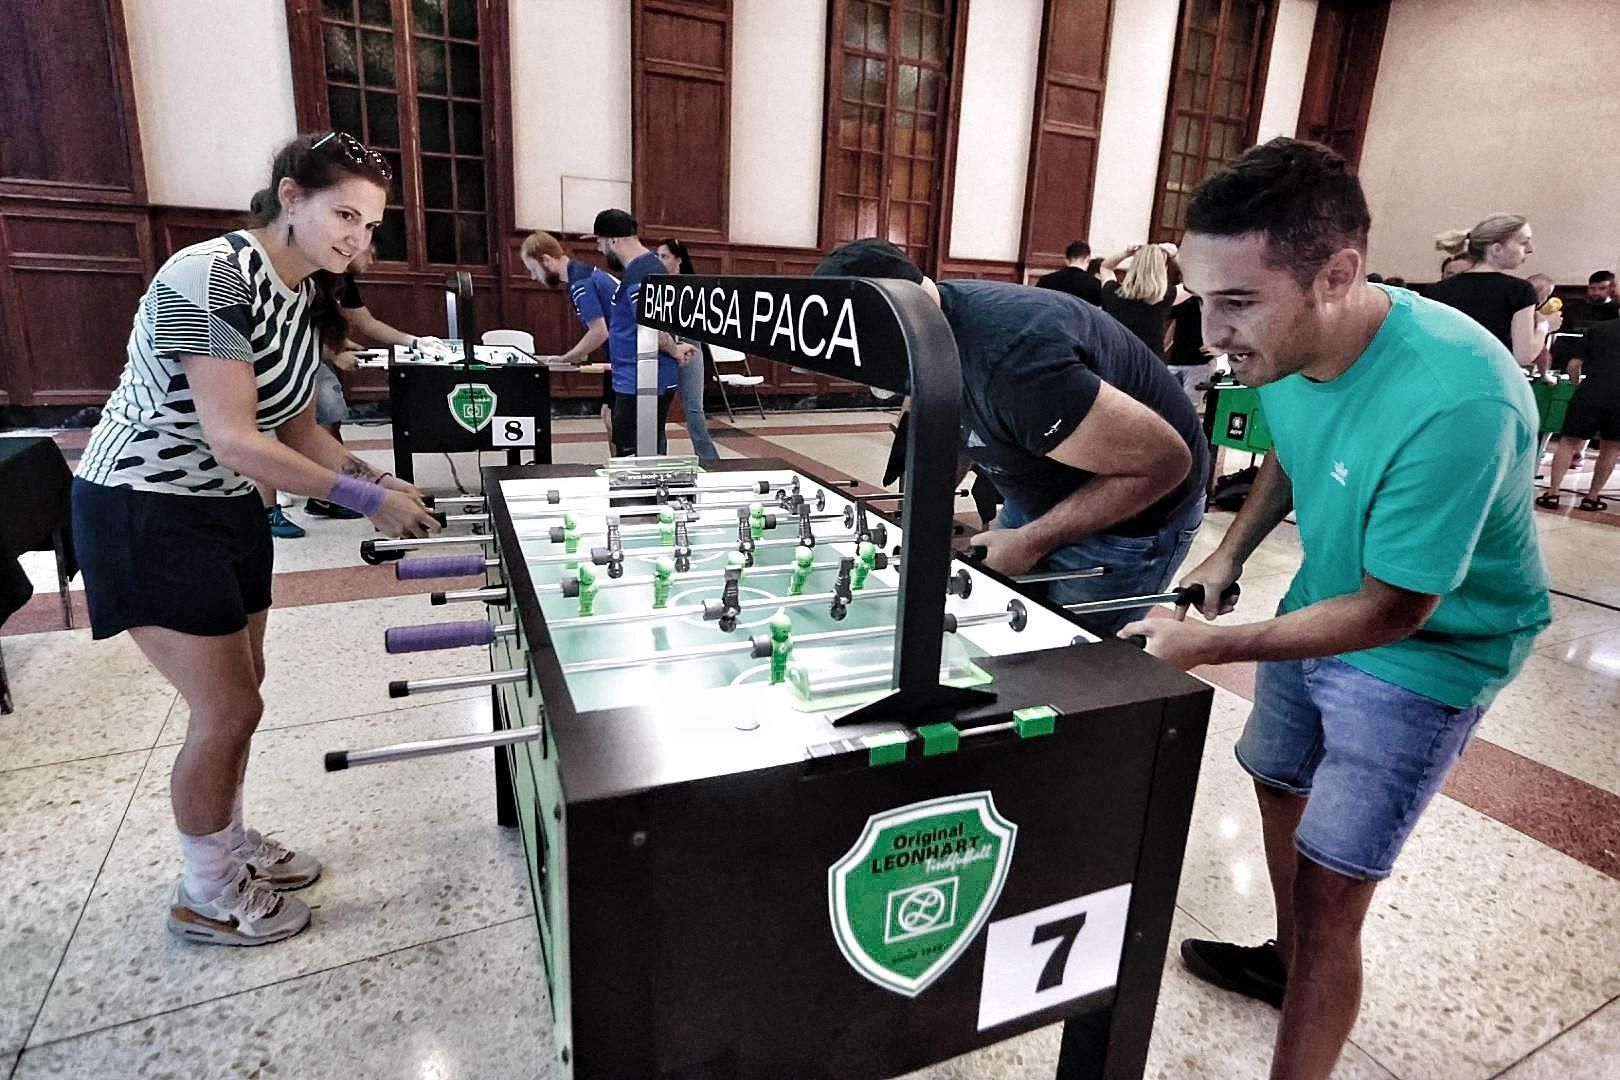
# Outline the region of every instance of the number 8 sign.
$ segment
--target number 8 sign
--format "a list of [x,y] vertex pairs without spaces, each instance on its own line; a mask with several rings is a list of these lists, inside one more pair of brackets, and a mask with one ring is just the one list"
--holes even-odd
[[979,1031],[1112,987],[1117,981],[1130,899],[1130,884],[1126,884],[988,924],[985,961],[978,1020]]
[[529,447],[535,445],[535,436],[536,422],[533,416],[496,416],[491,418],[490,430],[492,447],[498,448]]

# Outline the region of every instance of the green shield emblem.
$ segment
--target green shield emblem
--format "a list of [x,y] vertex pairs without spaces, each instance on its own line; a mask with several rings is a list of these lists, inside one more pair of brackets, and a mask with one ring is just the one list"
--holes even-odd
[[828,871],[829,911],[834,936],[847,961],[862,975],[885,988],[908,997],[916,996],[949,968],[982,928],[1001,893],[1010,863],[1018,827],[997,813],[991,792],[983,791],[911,804],[871,816],[855,845]]
[[447,396],[450,412],[455,421],[471,433],[476,433],[486,426],[495,414],[497,397],[487,384],[462,384],[455,387]]

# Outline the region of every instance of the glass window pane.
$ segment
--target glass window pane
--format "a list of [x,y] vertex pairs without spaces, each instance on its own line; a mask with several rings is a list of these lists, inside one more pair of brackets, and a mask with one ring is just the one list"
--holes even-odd
[[838,155],[835,185],[835,192],[842,194],[852,194],[857,192],[860,179],[860,157],[856,154],[845,152]]
[[454,209],[452,166],[449,158],[423,156],[421,161],[423,198],[425,206],[434,209]]
[[484,149],[481,115],[481,109],[479,105],[457,102],[454,107],[454,146],[456,153],[482,156]]
[[448,103],[443,100],[425,97],[418,97],[419,129],[423,151],[448,153],[451,149]]
[[936,153],[936,143],[935,139],[936,123],[934,116],[922,114],[916,119],[915,153],[917,157],[932,159]]
[[906,12],[901,15],[900,57],[914,59],[919,57],[921,53],[921,19],[919,15],[910,12]]
[[920,70],[920,76],[918,92],[919,108],[926,111],[937,112],[943,111],[946,103],[940,99],[944,81],[939,72],[925,68]]
[[877,197],[880,191],[882,160],[880,155],[872,153],[863,155],[861,163],[861,174],[860,195],[868,197]]
[[878,226],[879,206],[877,200],[861,200],[857,207],[856,226],[857,231],[850,238],[872,236],[877,234]]
[[395,63],[393,34],[371,31],[363,31],[360,36],[364,64],[365,82],[368,88],[392,88],[396,85],[394,69]]
[[325,66],[327,81],[358,82],[358,62],[354,40],[354,32],[348,28],[327,23],[324,28]]
[[457,205],[459,210],[483,212],[485,208],[486,198],[484,169],[482,161],[463,158],[456,160]]
[[463,263],[481,264],[489,262],[484,215],[459,215],[459,261]]
[[847,48],[864,48],[866,36],[867,5],[860,0],[850,0],[845,13],[845,27],[844,44]]
[[449,49],[452,93],[458,96],[476,98],[480,96],[479,50],[477,46],[462,44],[450,44]]
[[904,204],[892,204],[888,216],[887,238],[889,242],[898,245],[905,245],[909,236],[907,211]]
[[450,0],[449,11],[449,33],[454,37],[478,40],[479,29],[476,0]]
[[888,36],[889,10],[885,8],[875,13],[867,22],[866,47],[869,51],[881,54],[888,52]]
[[856,239],[860,235],[857,231],[857,207],[854,199],[840,199],[836,205],[834,226],[835,238],[834,243]]
[[386,211],[380,224],[373,234],[378,259],[386,261],[404,261],[406,257],[404,219],[402,210],[391,208]]
[[380,147],[396,148],[400,146],[397,96],[391,93],[367,92],[365,96],[366,105],[367,135],[364,141]]
[[862,134],[862,149],[875,153],[880,153],[883,146],[883,134],[884,112],[876,108],[868,108],[864,110],[864,118]]
[[887,105],[887,64],[880,60],[867,60],[865,64],[865,81],[866,95],[865,100],[868,104]]
[[909,159],[900,158],[892,161],[888,187],[889,196],[893,199],[904,199],[908,197],[911,179],[911,163]]
[[444,14],[445,0],[412,0],[413,25],[418,32],[443,35],[444,31]]
[[328,17],[352,22],[354,18],[354,0],[323,0],[323,13]]
[[931,201],[933,178],[932,162],[919,161],[914,164],[912,172],[912,187],[910,193],[910,198],[922,205]]
[[454,263],[456,258],[455,215],[451,213],[426,213],[425,218],[426,257],[429,262],[438,263]]
[[402,182],[402,175],[401,155],[395,151],[380,151],[383,157],[388,163],[390,171],[394,179],[389,183],[389,201],[394,202],[399,193]]
[[448,94],[444,45],[439,41],[418,39],[415,43],[417,71],[417,89],[419,93]]
[[359,137],[364,131],[362,119],[361,96],[360,91],[336,86],[328,86],[328,101],[331,125],[334,130],[349,132]]
[[921,57],[936,62],[943,62],[944,56],[943,25],[941,20],[930,17],[923,20],[922,28]]
[[361,22],[369,25],[392,28],[392,14],[390,0],[360,0],[359,11]]
[[916,66],[901,64],[897,72],[897,107],[901,109],[914,110],[918,107],[918,92],[919,70]]
[[914,129],[915,119],[913,114],[909,112],[897,112],[891,134],[892,152],[898,155],[911,155],[914,151]]

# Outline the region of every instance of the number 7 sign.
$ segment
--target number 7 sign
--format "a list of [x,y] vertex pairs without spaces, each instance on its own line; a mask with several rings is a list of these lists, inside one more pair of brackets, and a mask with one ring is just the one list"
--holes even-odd
[[990,923],[987,932],[985,962],[978,1019],[980,1031],[1113,986],[1117,980],[1130,898],[1130,884],[1126,884]]

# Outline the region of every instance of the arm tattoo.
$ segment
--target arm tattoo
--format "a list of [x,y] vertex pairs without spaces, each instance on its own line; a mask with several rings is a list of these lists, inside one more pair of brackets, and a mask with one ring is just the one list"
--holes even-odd
[[379,472],[357,457],[352,454],[346,457],[339,469],[340,474],[375,483],[380,482],[384,474]]

